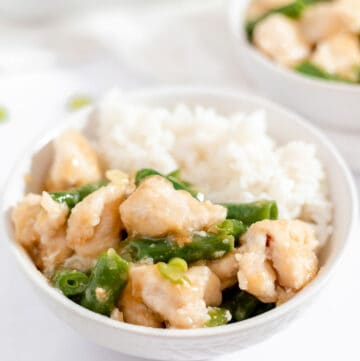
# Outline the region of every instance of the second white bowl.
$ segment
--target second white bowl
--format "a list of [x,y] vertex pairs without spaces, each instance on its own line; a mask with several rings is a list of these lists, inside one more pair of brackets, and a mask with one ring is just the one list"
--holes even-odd
[[296,110],[300,113],[324,125],[333,126],[343,130],[360,130],[360,84],[356,85],[320,80],[302,75],[274,63],[248,42],[245,30],[245,14],[251,0],[229,0],[229,17],[230,29],[235,43],[234,47],[238,49],[240,54],[239,59],[246,74],[256,87],[272,99],[278,102]]

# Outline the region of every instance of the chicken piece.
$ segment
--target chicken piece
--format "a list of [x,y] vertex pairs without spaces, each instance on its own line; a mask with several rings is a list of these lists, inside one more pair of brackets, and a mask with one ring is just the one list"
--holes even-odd
[[37,194],[31,194],[26,195],[22,201],[18,203],[16,207],[13,209],[11,217],[14,226],[15,240],[27,249],[31,249],[39,240],[39,235],[34,226],[37,216],[40,211],[41,207],[41,196]]
[[237,283],[237,275],[239,267],[235,256],[238,250],[234,248],[234,250],[221,258],[207,262],[207,265],[211,270],[219,279],[221,283],[221,288],[222,290],[230,287]]
[[[265,248],[260,247],[257,253],[252,250],[246,251],[236,256],[239,266],[239,270],[237,275],[240,289],[245,290],[258,298],[264,302],[274,302],[277,300],[276,279],[276,273],[272,266],[270,261],[266,257],[266,253],[261,253],[260,249],[265,252]],[[255,247],[259,246],[259,243],[263,243],[265,239],[262,235],[252,241]]]
[[120,240],[120,232],[123,228],[120,217],[119,210],[120,203],[124,200],[126,190],[126,186],[119,186],[111,183],[103,187],[92,193],[74,207],[68,220],[68,225],[66,237],[68,246],[74,250],[76,254],[85,258],[95,258],[102,252],[110,248],[116,248]]
[[140,300],[154,312],[160,315],[163,320],[171,327],[185,329],[190,328],[203,327],[206,322],[209,318],[208,314],[206,301],[213,306],[220,305],[222,297],[220,287],[220,281],[211,273],[210,269],[205,266],[197,266],[193,267],[185,274],[189,281],[182,284],[175,284],[161,275],[156,265],[144,265],[131,268],[130,277],[132,284],[132,295]]
[[65,190],[74,187],[78,187],[88,183],[100,180],[102,176],[100,165],[96,152],[93,150],[88,141],[81,133],[74,129],[70,129],[62,133],[58,138],[54,140],[54,159],[50,169],[46,184],[47,190],[54,191]]
[[310,6],[306,9],[300,20],[300,28],[305,38],[309,43],[314,44],[324,40],[341,32],[350,30],[350,17],[345,11],[341,11],[335,4],[330,2],[331,3],[321,3]]
[[218,277],[213,273],[209,267],[203,266],[194,266],[189,269],[186,275],[190,281],[192,286],[196,287],[200,290],[203,290],[203,298],[207,306],[217,306],[221,304],[222,300],[221,283]]
[[158,328],[162,328],[164,323],[162,317],[153,311],[147,306],[143,303],[142,299],[133,294],[133,290],[131,281],[129,281],[124,290],[118,304],[119,309],[122,310],[124,321],[128,323],[150,327]]
[[92,257],[84,257],[78,254],[74,253],[68,258],[64,261],[63,267],[67,269],[74,269],[82,272],[86,272],[90,271],[93,266],[95,265],[96,261],[97,260]]
[[340,33],[319,43],[311,59],[313,63],[328,73],[340,76],[349,80],[357,81],[360,67],[360,43],[357,35],[355,35],[348,33]]
[[296,292],[290,289],[284,289],[280,287],[277,287],[277,303],[276,301],[277,306],[278,306],[286,302],[294,296]]
[[240,289],[247,291],[257,297],[264,302],[275,302],[282,301],[287,297],[286,294],[291,295],[302,288],[316,276],[318,269],[318,259],[315,251],[318,245],[318,241],[315,238],[313,230],[306,223],[296,220],[265,220],[252,225],[242,238],[244,245],[240,247],[239,253],[235,256],[239,264],[238,280]]
[[61,230],[55,235],[50,239],[47,240],[46,243],[41,241],[39,245],[39,249],[41,261],[41,264],[37,263],[38,267],[42,270],[44,274],[50,277],[57,268],[62,265],[67,258],[70,257],[73,252],[67,245],[66,238],[66,234],[65,230]]
[[42,195],[28,194],[14,209],[12,215],[15,231],[15,239],[26,248],[39,268],[45,272],[43,273],[49,274],[69,256],[73,252],[66,246],[65,233],[67,217],[69,210],[67,206],[63,204],[55,202],[46,191]]
[[260,17],[266,13],[270,10],[288,5],[294,1],[292,0],[254,0],[252,1],[251,1],[249,6],[247,10],[247,19],[252,20],[254,20]]
[[40,242],[39,247],[42,264],[42,268],[45,274],[50,274],[54,271],[56,267],[62,264],[66,258],[72,254],[72,250],[67,246],[65,234],[66,234],[66,225],[69,209],[66,204],[59,203],[53,200],[47,192],[43,192],[41,200],[41,208],[38,214],[34,227],[35,231],[40,235]]
[[284,66],[291,67],[308,57],[311,48],[302,35],[297,22],[286,17],[286,16],[279,14],[274,14],[269,16],[257,25],[254,30],[253,39],[255,46],[261,50],[266,55],[278,63]]
[[360,1],[358,0],[337,0],[334,4],[338,11],[345,15],[347,18],[347,29],[352,32],[357,34],[360,33]]
[[65,226],[69,212],[68,206],[64,203],[60,203],[53,200],[51,196],[47,192],[43,192],[41,199],[41,207],[37,216],[34,228],[37,233],[41,235],[42,241],[46,242],[57,234],[61,228]]
[[171,233],[180,234],[187,234],[196,230],[201,230],[213,224],[221,222],[225,219],[227,210],[223,206],[213,204],[209,201],[201,202],[192,197],[188,192],[181,190],[175,190],[172,184],[167,180],[160,176],[151,176],[142,181],[138,188],[120,205],[120,212],[122,221],[128,233],[133,236],[138,235],[153,237],[165,236]]

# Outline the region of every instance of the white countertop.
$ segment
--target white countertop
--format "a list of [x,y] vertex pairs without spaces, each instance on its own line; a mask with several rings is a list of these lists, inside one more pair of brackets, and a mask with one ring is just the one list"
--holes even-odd
[[[52,37],[45,38],[42,31],[50,25],[31,26],[31,31],[0,22],[0,30],[11,28],[14,38],[19,31],[24,43],[5,52],[6,35],[0,31],[0,105],[5,105],[10,115],[9,121],[0,125],[0,162],[3,170],[0,174],[0,185],[5,180],[7,172],[24,147],[43,129],[59,121],[66,112],[65,102],[72,95],[82,93],[97,96],[115,85],[128,89],[169,83],[226,86],[247,88],[236,62],[232,56],[232,50],[223,19],[223,14],[216,5],[216,0],[202,12],[184,9],[175,11],[166,10],[153,12],[143,10],[134,21],[134,12],[124,11],[93,14],[83,17],[76,25],[72,19],[66,26],[62,23],[50,27],[54,41],[46,43]],[[356,302],[360,299],[360,285],[357,268],[360,251],[359,239],[353,239],[334,277],[306,313],[280,334],[256,346],[215,360],[287,360],[297,361],[322,359],[355,361],[360,359],[357,328],[360,320],[360,310]],[[97,346],[79,336],[47,309],[33,292],[28,282],[17,267],[3,236],[0,242],[0,273],[2,280],[0,291],[0,361],[52,361],[133,360],[128,357]],[[118,28],[114,30],[112,39],[108,39],[110,24],[121,16],[122,21]],[[124,45],[116,48],[110,42],[114,39]],[[45,46],[41,48],[35,47],[40,38]],[[209,38],[215,23],[217,31]],[[177,33],[182,35],[175,40],[173,36]],[[360,177],[356,179],[360,186]]]

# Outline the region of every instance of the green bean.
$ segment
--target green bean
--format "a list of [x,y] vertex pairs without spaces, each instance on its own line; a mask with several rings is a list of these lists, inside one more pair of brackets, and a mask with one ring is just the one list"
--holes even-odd
[[84,273],[76,270],[67,270],[65,269],[57,271],[53,277],[53,282],[54,280],[55,287],[61,290],[65,296],[75,296],[83,293],[85,290],[89,282],[88,276]]
[[174,257],[181,258],[187,262],[194,262],[200,260],[207,260],[216,259],[231,251],[234,247],[234,237],[231,235],[208,233],[203,231],[194,233],[190,243],[178,244],[173,238],[138,238],[125,240],[119,254],[128,261],[139,261],[145,259],[154,263],[161,262],[167,262]]
[[136,174],[135,179],[135,183],[137,186],[146,178],[150,176],[157,175],[162,177],[166,179],[172,183],[174,189],[179,190],[184,190],[188,192],[195,198],[199,200],[203,200],[203,194],[199,192],[194,188],[192,184],[188,182],[181,179],[180,174],[180,170],[176,170],[166,175],[164,175],[155,170],[145,168],[140,170]]
[[103,180],[95,183],[90,183],[78,188],[74,188],[66,191],[51,192],[49,193],[53,200],[59,203],[65,203],[71,209],[78,203],[84,199],[87,196],[93,192],[104,186],[109,182]]
[[95,312],[109,316],[114,307],[117,300],[121,292],[125,286],[128,280],[128,263],[117,254],[114,249],[110,249],[99,257],[93,269],[92,270],[89,283],[80,301],[81,305]]
[[298,19],[303,13],[307,6],[320,2],[326,1],[328,0],[296,0],[289,4],[271,9],[265,13],[254,20],[250,20],[246,22],[245,28],[247,35],[249,41],[252,41],[254,31],[256,26],[265,19],[271,15],[276,14],[281,14],[293,19]]
[[260,221],[266,219],[277,219],[278,215],[278,210],[277,205],[275,201],[262,200],[250,203],[226,203],[222,205],[227,208],[227,218],[239,220],[248,226],[255,222]]
[[238,289],[238,290],[228,296],[225,291],[224,296],[224,300],[222,306],[223,307],[229,310],[232,315],[234,321],[241,321],[251,317],[255,311],[255,310],[258,305],[259,301],[253,296],[245,292]]
[[236,240],[243,234],[247,231],[247,226],[241,221],[234,219],[226,219],[221,223],[215,226],[215,230],[216,229],[218,234],[225,234],[234,236],[235,240]]
[[223,302],[221,306],[226,309],[231,313],[233,321],[241,321],[257,315],[270,309],[275,307],[275,304],[271,303],[266,304],[261,302],[254,296],[246,292],[239,289],[237,285],[229,289],[228,289],[223,292]]
[[274,303],[260,303],[257,307],[255,311],[253,316],[256,316],[266,312],[276,307],[276,304]]
[[223,308],[215,307],[209,307],[208,310],[208,314],[211,318],[206,322],[205,327],[213,327],[228,324],[232,317],[230,313],[227,309]]
[[145,178],[146,178],[150,176],[157,175],[164,177],[163,176],[162,174],[155,170],[146,168],[145,168],[138,170],[135,176],[135,183],[137,187]]
[[323,80],[334,81],[350,83],[356,83],[360,82],[360,70],[359,72],[358,79],[354,80],[346,79],[336,75],[328,73],[319,67],[307,60],[306,59],[305,61],[295,66],[294,70],[299,73],[312,77],[323,79]]
[[182,180],[181,174],[181,170],[179,169],[177,169],[173,171],[169,173],[168,173],[167,177],[171,177],[172,179],[176,179],[182,183],[186,186],[189,187],[193,187],[192,183],[187,181],[183,179]]

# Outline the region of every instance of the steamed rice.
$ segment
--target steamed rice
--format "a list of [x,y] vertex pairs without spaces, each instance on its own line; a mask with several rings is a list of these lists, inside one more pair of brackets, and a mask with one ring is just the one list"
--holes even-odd
[[172,110],[134,105],[127,102],[117,93],[113,93],[104,99],[98,106],[93,116],[93,130],[96,146],[108,168],[115,168],[130,172],[146,167],[155,169],[165,173],[180,168],[184,178],[192,182],[205,193],[207,198],[215,202],[249,202],[260,199],[276,199],[279,209],[279,217],[289,219],[301,219],[313,224],[321,244],[325,242],[331,233],[331,204],[329,200],[324,169],[316,155],[316,149],[314,145],[298,141],[294,141],[280,146],[266,134],[266,113],[260,110],[249,114],[238,113],[225,117],[208,108],[198,107],[190,109],[184,105],[179,105]]

